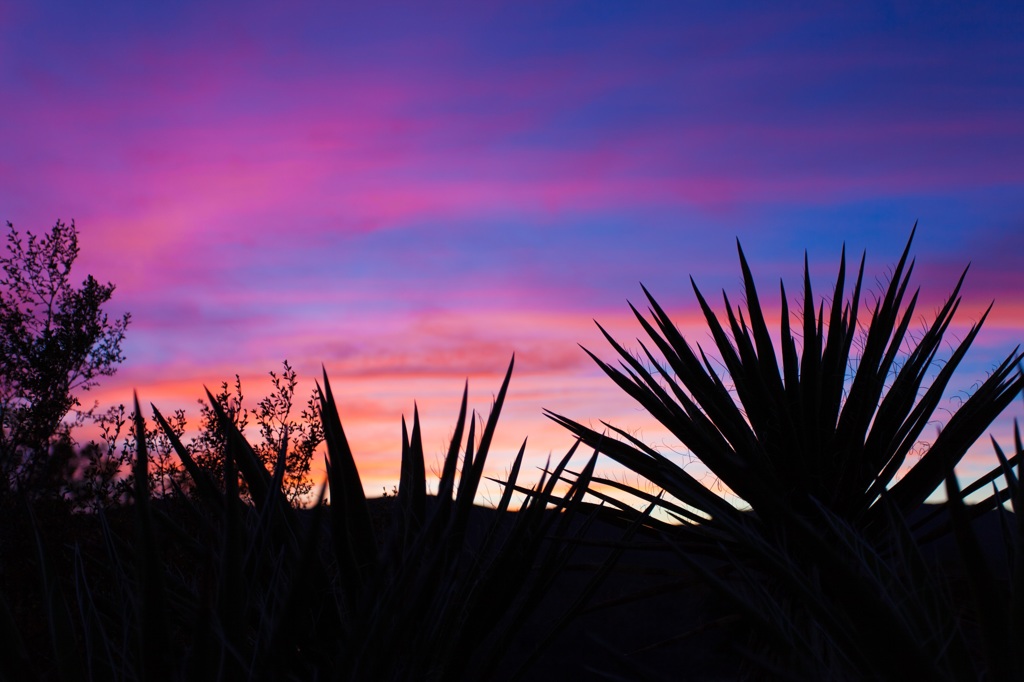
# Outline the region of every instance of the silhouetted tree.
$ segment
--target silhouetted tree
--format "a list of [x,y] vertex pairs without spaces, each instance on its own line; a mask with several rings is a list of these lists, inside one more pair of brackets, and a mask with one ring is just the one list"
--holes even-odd
[[130,317],[128,313],[113,320],[102,310],[116,288],[112,283],[102,284],[89,274],[76,289],[71,280],[71,268],[79,252],[76,226],[58,221],[49,233],[39,236],[29,233],[24,238],[8,221],[7,254],[0,258],[0,433],[0,495],[16,490],[58,489],[67,463],[60,461],[59,452],[71,452],[69,447],[52,448],[56,442],[70,443],[66,415],[81,404],[75,394],[97,385],[99,377],[112,375],[123,358],[121,346]]

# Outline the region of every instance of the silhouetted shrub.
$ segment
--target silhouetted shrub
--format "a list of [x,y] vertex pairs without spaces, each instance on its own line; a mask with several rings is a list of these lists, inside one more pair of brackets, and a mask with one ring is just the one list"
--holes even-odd
[[[37,494],[59,494],[67,464],[70,427],[64,420],[70,411],[81,406],[78,394],[96,385],[99,377],[112,375],[123,358],[121,346],[131,315],[111,320],[103,310],[115,288],[113,284],[101,284],[90,275],[76,288],[71,281],[71,270],[79,250],[76,226],[58,221],[49,233],[39,237],[29,232],[26,241],[8,221],[7,255],[0,257],[0,368],[0,496],[15,490]],[[78,412],[80,420],[92,415],[92,408]]]

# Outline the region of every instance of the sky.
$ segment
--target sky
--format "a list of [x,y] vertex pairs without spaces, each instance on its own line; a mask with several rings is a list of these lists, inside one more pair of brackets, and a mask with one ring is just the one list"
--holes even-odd
[[[642,282],[673,315],[688,338],[707,343],[688,277],[710,295],[723,288],[740,300],[738,239],[773,310],[780,278],[796,293],[806,250],[818,293],[827,294],[844,243],[852,257],[866,251],[868,281],[884,280],[917,222],[915,280],[928,314],[940,305],[964,267],[971,264],[954,338],[996,304],[953,388],[970,388],[1024,339],[1024,8],[1018,3],[810,3],[546,2],[400,3],[0,2],[0,218],[37,234],[60,220],[76,222],[82,249],[75,273],[116,284],[110,313],[132,312],[122,366],[83,400],[128,404],[133,390],[165,412],[194,409],[203,389],[239,374],[251,403],[269,391],[268,373],[287,359],[300,375],[302,393],[326,367],[368,492],[375,494],[397,482],[401,418],[419,405],[428,459],[445,451],[467,378],[472,407],[486,414],[513,353],[516,364],[490,470],[499,475],[525,437],[530,471],[568,450],[573,440],[541,414],[544,407],[588,423],[614,422],[669,450],[679,448],[603,376],[579,346],[613,359],[593,320],[630,345],[642,332],[626,304],[642,302]],[[1024,405],[1019,399],[993,429],[1002,441]],[[976,472],[995,462],[983,443],[964,466]]]

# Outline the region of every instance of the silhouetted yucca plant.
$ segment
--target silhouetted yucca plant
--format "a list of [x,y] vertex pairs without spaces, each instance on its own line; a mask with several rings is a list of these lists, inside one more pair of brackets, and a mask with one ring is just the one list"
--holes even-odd
[[[985,317],[971,328],[943,364],[936,359],[956,309],[965,272],[929,327],[914,339],[908,333],[918,305],[916,292],[906,301],[913,262],[908,263],[909,241],[888,285],[864,321],[861,316],[862,260],[850,300],[845,302],[846,266],[844,253],[830,302],[815,303],[806,260],[801,324],[793,329],[785,287],[781,287],[780,362],[763,314],[754,282],[741,248],[739,253],[745,286],[746,308],[733,308],[724,293],[727,321],[723,326],[694,283],[693,287],[727,374],[720,376],[699,344],[695,350],[645,288],[653,322],[632,308],[655,350],[641,342],[645,363],[604,333],[621,358],[619,369],[588,352],[608,375],[674,435],[754,512],[755,518],[767,528],[786,529],[792,518],[814,515],[821,506],[855,527],[866,529],[885,515],[878,503],[883,494],[905,515],[919,506],[944,480],[947,474],[1024,385],[1015,368],[1022,356],[1015,350],[951,416],[931,445],[895,480],[938,407],[949,380],[975,338]],[[661,454],[612,425],[606,425],[625,439],[614,441],[566,417],[548,413],[591,446],[603,441],[601,451],[658,485],[693,509],[675,511],[692,521],[715,523],[721,517],[735,518],[740,512]],[[863,334],[863,347],[856,356],[852,352],[857,335]]]
[[[410,434],[403,423],[401,484],[385,527],[371,515],[325,372],[320,404],[326,436],[330,502],[302,512],[289,505],[281,485],[287,446],[284,442],[271,474],[226,413],[212,400],[225,432],[225,491],[194,460],[157,409],[153,411],[195,483],[199,497],[178,496],[179,512],[165,513],[167,501],[151,500],[146,480],[147,456],[145,438],[138,438],[136,472],[136,542],[124,543],[107,530],[106,555],[97,561],[116,577],[113,581],[96,580],[90,556],[81,558],[73,596],[55,587],[44,571],[51,635],[59,670],[73,670],[90,679],[268,679],[437,680],[509,677],[515,666],[502,661],[505,650],[533,610],[541,604],[554,573],[565,563],[570,545],[550,540],[568,532],[569,514],[580,505],[594,459],[564,497],[553,491],[572,452],[528,494],[518,513],[507,515],[526,446],[519,451],[497,509],[490,513],[472,509],[512,370],[511,364],[478,439],[476,414],[467,418],[468,393],[464,393],[452,441],[444,461],[436,498],[427,495],[418,413],[414,415]],[[9,657],[0,662],[0,672],[15,673],[26,648],[9,639]],[[244,502],[237,487],[238,473],[247,485],[253,504]],[[0,633],[13,626],[0,607]]]
[[[964,575],[938,559],[930,544],[936,533],[915,534],[912,529],[921,523],[910,524],[882,497],[889,518],[886,535],[869,538],[823,509],[818,519],[822,532],[800,535],[818,560],[814,564],[796,558],[790,545],[767,540],[763,535],[746,529],[747,553],[758,557],[754,562],[730,558],[734,574],[730,580],[689,557],[683,542],[676,545],[681,557],[741,611],[762,637],[760,647],[746,653],[764,670],[784,679],[970,679],[1016,680],[1024,678],[1024,663],[1019,654],[1019,643],[1024,640],[1024,498],[1019,481],[1023,455],[1019,427],[1015,427],[1015,454],[1008,459],[993,439],[999,466],[962,491],[951,469],[946,478],[947,503],[935,506],[939,532],[952,529]],[[984,512],[998,515],[1001,533],[993,546],[983,546],[972,522]],[[962,497],[992,484],[993,493],[984,502],[967,506]],[[770,581],[749,566],[770,566]],[[822,576],[842,577],[842,581],[829,586]],[[988,562],[1005,558],[1002,571]],[[1009,500],[1013,514],[1002,507]]]
[[965,670],[964,652],[942,640],[950,625],[928,615],[936,608],[931,597],[901,602],[915,581],[894,558],[915,550],[905,522],[944,481],[969,448],[1021,390],[1024,378],[1015,372],[1022,355],[1016,349],[954,413],[916,461],[908,459],[937,408],[952,375],[975,338],[985,317],[971,328],[943,363],[938,361],[943,338],[960,303],[959,294],[966,270],[926,331],[912,338],[910,332],[919,294],[907,295],[912,271],[909,242],[885,290],[862,318],[863,259],[847,302],[845,250],[830,301],[815,302],[805,257],[802,315],[794,330],[784,286],[777,354],[746,259],[739,248],[747,306],[734,308],[723,293],[727,319],[723,325],[694,283],[693,287],[725,371],[721,377],[703,348],[690,346],[647,289],[651,320],[632,308],[654,348],[641,341],[642,361],[605,333],[621,360],[616,368],[587,351],[608,375],[674,435],[749,508],[744,511],[712,491],[658,451],[613,425],[605,425],[623,439],[612,439],[562,415],[548,414],[586,442],[659,486],[679,501],[656,500],[648,493],[618,484],[618,489],[657,504],[684,524],[678,528],[660,525],[686,557],[697,551],[725,561],[735,569],[728,582],[705,570],[705,576],[728,594],[737,592],[736,579],[749,588],[739,603],[752,622],[775,639],[768,652],[748,652],[774,674],[801,669],[798,660],[815,651],[814,674],[914,677],[927,671]]
[[510,527],[503,525],[525,452],[525,441],[516,458],[495,513],[483,527],[474,529],[471,512],[512,370],[511,363],[479,441],[475,440],[476,419],[469,421],[467,444],[459,472],[459,450],[466,427],[466,393],[441,473],[436,499],[427,499],[418,414],[414,414],[411,436],[403,425],[402,470],[393,519],[386,539],[377,538],[326,376],[322,404],[331,499],[332,536],[339,575],[347,584],[339,604],[338,640],[325,642],[325,652],[334,654],[336,669],[349,679],[445,679],[493,677],[501,649],[510,643],[510,635],[543,600],[546,586],[566,559],[569,545],[546,542],[550,535],[566,536],[570,515],[545,513],[549,505],[572,512],[579,507],[597,456],[591,459],[582,476],[561,499],[553,491],[575,448],[528,495]]

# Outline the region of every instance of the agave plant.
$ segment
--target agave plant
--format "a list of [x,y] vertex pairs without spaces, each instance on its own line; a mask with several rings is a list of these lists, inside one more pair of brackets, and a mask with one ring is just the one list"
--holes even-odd
[[[957,652],[944,649],[941,625],[924,634],[921,623],[935,623],[904,612],[898,604],[903,587],[893,587],[891,557],[907,549],[905,522],[945,480],[970,447],[1024,387],[1024,377],[1015,370],[1022,357],[1019,349],[1010,354],[951,416],[930,445],[920,444],[921,433],[932,420],[953,374],[977,335],[988,311],[940,363],[944,337],[959,306],[965,271],[925,332],[911,336],[910,327],[917,310],[918,292],[909,294],[913,232],[888,284],[865,316],[862,311],[863,257],[848,301],[844,299],[847,285],[845,247],[831,298],[816,303],[805,256],[802,308],[794,323],[783,284],[777,353],[746,258],[738,244],[746,305],[734,308],[724,293],[724,324],[690,279],[724,370],[721,376],[704,348],[690,344],[646,288],[650,320],[630,305],[653,347],[640,341],[642,357],[636,357],[600,328],[620,358],[618,368],[587,352],[610,377],[656,419],[740,499],[731,501],[712,491],[657,450],[612,424],[604,425],[622,438],[615,439],[552,411],[547,414],[591,446],[664,489],[675,501],[605,480],[627,493],[658,504],[683,525],[663,528],[691,565],[734,597],[737,588],[688,559],[696,551],[727,561],[750,588],[784,596],[763,601],[764,595],[739,599],[739,605],[772,635],[789,630],[807,635],[805,642],[777,641],[775,651],[789,651],[787,666],[809,649],[831,647],[846,668],[864,675],[911,675],[940,668],[962,671]],[[798,610],[783,617],[766,615],[764,604]],[[628,514],[629,505],[606,498]],[[909,457],[916,448],[925,450],[915,461]],[[806,625],[793,631],[794,619]]]
[[[403,419],[401,481],[389,522],[382,527],[370,511],[325,372],[319,400],[326,434],[328,483],[317,506],[305,512],[291,507],[282,488],[287,442],[283,443],[273,473],[267,470],[235,424],[212,399],[225,435],[223,489],[194,460],[156,407],[153,412],[199,491],[198,500],[181,494],[177,511],[168,514],[168,500],[151,500],[146,475],[148,455],[144,437],[137,438],[135,536],[129,543],[105,525],[105,554],[97,558],[78,551],[73,592],[55,582],[42,541],[38,541],[49,631],[58,670],[40,670],[95,679],[417,679],[474,679],[512,676],[517,669],[502,657],[533,611],[543,603],[553,576],[568,558],[572,545],[551,540],[567,533],[572,512],[579,508],[596,454],[570,491],[560,498],[553,492],[575,448],[528,493],[517,514],[508,514],[525,451],[525,441],[514,463],[497,509],[487,512],[473,506],[512,371],[511,364],[478,439],[476,414],[468,416],[466,391],[435,496],[427,495],[418,411],[409,432]],[[5,600],[0,599],[0,633],[10,635],[0,667],[0,677],[17,676],[27,654]],[[239,474],[247,486],[253,503],[244,502],[237,484]]]

